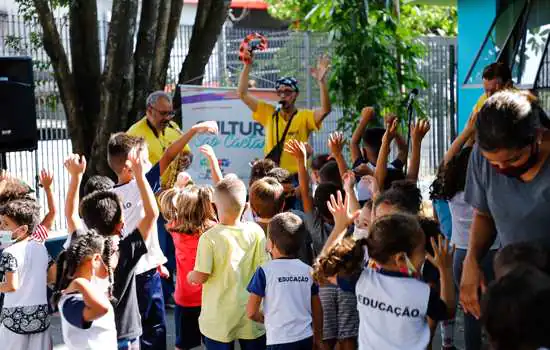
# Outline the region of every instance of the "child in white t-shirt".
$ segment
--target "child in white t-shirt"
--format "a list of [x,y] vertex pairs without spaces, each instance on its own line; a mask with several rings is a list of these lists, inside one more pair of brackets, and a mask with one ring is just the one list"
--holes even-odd
[[85,350],[90,349],[117,350],[117,335],[114,310],[109,299],[110,289],[113,278],[113,271],[118,262],[118,254],[114,254],[117,246],[114,239],[102,236],[92,230],[73,239],[66,253],[66,258],[62,273],[63,279],[59,285],[63,292],[53,297],[57,302],[60,313],[62,330],[64,343],[69,350]]
[[[323,317],[318,287],[313,281],[311,274],[311,267],[302,262],[297,256],[306,233],[305,225],[301,219],[295,214],[289,212],[276,215],[269,223],[267,248],[273,259],[258,268],[249,284],[247,289],[250,295],[247,307],[247,316],[256,322],[265,323],[267,342],[267,349],[280,349],[307,350],[312,349],[314,343],[320,346],[322,341],[322,325]],[[263,300],[263,311],[259,310]]]
[[[319,279],[326,278],[343,289],[355,292],[357,298],[360,322],[359,329],[359,349],[391,349],[424,350],[428,346],[431,336],[427,318],[437,321],[453,318],[455,311],[455,291],[452,279],[452,259],[454,249],[449,248],[447,241],[440,236],[438,244],[432,239],[434,257],[426,256],[425,245],[425,236],[416,217],[411,215],[395,213],[380,217],[370,225],[368,237],[357,240],[343,237],[343,233],[354,217],[348,214],[346,206],[333,200],[331,207],[336,223],[333,233],[337,237],[332,245],[326,248],[315,267],[315,276]],[[440,295],[426,283],[419,279],[419,273],[426,258],[439,269],[441,290]],[[371,264],[365,264],[364,259],[366,245]]]
[[11,244],[3,250],[0,261],[0,269],[4,271],[4,277],[0,285],[0,293],[6,293],[0,317],[0,341],[2,349],[34,350],[51,349],[51,338],[48,330],[50,323],[48,312],[47,292],[48,270],[51,260],[43,243],[38,242],[30,237],[39,222],[40,207],[33,199],[17,199],[9,202],[0,208],[0,226],[2,230],[11,232]]

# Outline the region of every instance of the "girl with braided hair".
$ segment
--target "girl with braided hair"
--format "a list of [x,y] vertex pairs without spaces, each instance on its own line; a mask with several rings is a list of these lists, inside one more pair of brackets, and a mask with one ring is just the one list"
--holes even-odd
[[[370,224],[368,237],[357,240],[344,236],[345,228],[353,222],[353,215],[349,214],[345,205],[333,198],[331,206],[336,222],[334,234],[338,237],[331,246],[324,250],[314,267],[314,278],[320,281],[329,281],[348,291],[356,293],[359,315],[359,349],[426,349],[431,339],[430,328],[426,319],[441,320],[453,317],[456,305],[451,268],[453,251],[441,235],[439,240],[431,239],[435,255],[427,255],[424,247],[426,238],[417,218],[410,214],[396,213],[381,216]],[[418,278],[419,272],[426,259],[430,260],[439,269],[442,288],[440,293]],[[364,264],[365,246],[376,268]]]
[[212,197],[213,191],[211,187],[204,187],[193,185],[183,189],[175,188],[164,191],[159,198],[161,212],[167,222],[166,228],[172,237],[176,251],[177,277],[174,299],[176,304],[175,309],[176,349],[187,350],[201,345],[201,335],[198,320],[201,311],[202,297],[202,287],[198,285],[191,285],[187,280],[187,274],[194,270],[199,239],[202,234],[216,224],[216,213],[212,203]]
[[92,230],[77,236],[72,242],[66,253],[62,269],[62,275],[57,288],[58,292],[54,296],[54,300],[58,305],[60,311],[62,330],[64,342],[69,349],[117,349],[117,336],[114,310],[111,303],[112,297],[113,267],[118,264],[118,254],[114,254],[116,250],[116,244],[112,238],[99,235],[96,231]]

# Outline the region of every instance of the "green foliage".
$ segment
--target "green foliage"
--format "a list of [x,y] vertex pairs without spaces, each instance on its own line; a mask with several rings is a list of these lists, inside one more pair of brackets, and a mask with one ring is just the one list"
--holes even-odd
[[426,35],[449,36],[457,36],[458,32],[458,15],[456,7],[435,6],[421,5],[413,5],[409,4],[401,7],[400,25],[406,28],[413,28],[421,34]]
[[[365,106],[374,106],[381,113],[393,112],[402,117],[406,116],[406,104],[407,92],[414,88],[424,88],[426,85],[417,70],[424,53],[424,47],[418,38],[423,34],[414,28],[408,27],[397,20],[392,8],[374,2],[368,4],[363,0],[332,0],[314,3],[310,1],[295,3],[289,0],[293,7],[293,12],[303,16],[304,22],[294,24],[298,27],[326,33],[327,43],[331,46],[332,70],[329,85],[334,104],[344,109],[344,117],[339,120],[341,128],[348,129],[354,125],[361,109]],[[291,61],[295,55],[290,54],[282,67],[294,66]],[[420,116],[425,117],[421,108],[416,108]],[[409,21],[404,23],[411,26],[414,21]],[[277,9],[282,12],[280,2]]]

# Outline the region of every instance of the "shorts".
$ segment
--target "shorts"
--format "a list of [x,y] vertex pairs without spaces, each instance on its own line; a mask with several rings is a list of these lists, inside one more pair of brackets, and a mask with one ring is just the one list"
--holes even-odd
[[[241,350],[266,350],[266,338],[265,334],[260,337],[255,339],[238,339],[239,345]],[[203,338],[206,350],[235,350],[235,341],[227,343],[217,341],[209,338],[205,336]]]
[[117,340],[117,344],[118,350],[139,350],[140,348],[140,342],[139,338],[131,338],[133,339],[126,338],[122,338]]
[[26,349],[30,350],[39,349],[50,349],[52,345],[51,338],[49,329],[43,332],[28,334],[21,334],[13,332],[2,325],[0,325],[0,340],[2,344],[2,349]]
[[267,345],[266,350],[311,350],[313,347],[313,337],[311,337],[298,341],[290,343],[277,344],[271,345]]
[[323,310],[323,340],[330,340],[335,339],[340,340],[358,337],[359,317],[357,309],[357,302],[355,294],[350,292],[346,292],[335,286],[322,286],[319,290],[319,294]]
[[191,349],[200,346],[202,337],[200,332],[198,320],[201,312],[201,307],[184,307],[176,304],[174,312],[175,323],[176,341],[175,346],[180,349]]

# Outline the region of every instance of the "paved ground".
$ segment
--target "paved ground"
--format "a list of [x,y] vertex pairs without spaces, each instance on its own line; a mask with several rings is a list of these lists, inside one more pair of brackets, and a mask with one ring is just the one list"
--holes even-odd
[[[55,316],[52,321],[51,331],[54,343],[54,350],[61,350],[65,349],[63,342],[59,317]],[[174,349],[173,345],[175,344],[174,318],[174,314],[172,310],[168,310],[167,313],[168,321],[167,319],[168,334],[167,339],[168,349]],[[463,327],[460,317],[455,327],[455,344],[458,349],[464,349],[463,338]],[[438,330],[438,334],[434,337],[433,350],[437,350],[441,349],[441,339]],[[236,350],[240,349],[237,345]]]

